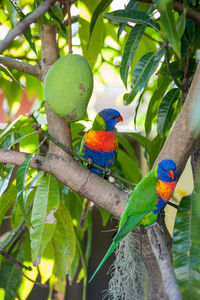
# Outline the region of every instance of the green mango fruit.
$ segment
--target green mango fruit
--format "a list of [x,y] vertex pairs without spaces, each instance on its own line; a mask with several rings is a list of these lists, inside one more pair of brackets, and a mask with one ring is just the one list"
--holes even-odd
[[84,115],[90,98],[93,90],[93,75],[90,67],[87,61],[83,56],[75,54],[69,54],[60,58],[54,63],[48,71],[45,78],[44,85],[44,96],[47,103],[52,111],[56,113],[61,117],[65,118],[69,122],[80,120]]

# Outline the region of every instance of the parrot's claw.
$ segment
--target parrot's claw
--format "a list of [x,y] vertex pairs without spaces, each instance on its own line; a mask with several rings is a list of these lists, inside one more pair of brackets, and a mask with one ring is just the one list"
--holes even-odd
[[86,164],[86,166],[88,169],[92,167],[93,161],[91,158],[88,158]]
[[127,194],[128,198],[130,197],[133,191],[129,189],[128,190],[125,186],[123,189],[123,191]]
[[105,170],[106,170],[103,177],[105,178],[103,179],[108,179],[111,173],[111,170],[110,169],[106,167]]

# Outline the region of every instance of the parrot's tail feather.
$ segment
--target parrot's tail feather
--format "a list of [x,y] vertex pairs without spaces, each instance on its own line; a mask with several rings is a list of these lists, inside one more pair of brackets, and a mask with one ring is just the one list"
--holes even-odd
[[120,241],[121,240],[116,240],[118,241],[113,242],[106,253],[102,260],[93,274],[88,283],[90,283],[96,274],[104,263],[115,249],[119,243]]

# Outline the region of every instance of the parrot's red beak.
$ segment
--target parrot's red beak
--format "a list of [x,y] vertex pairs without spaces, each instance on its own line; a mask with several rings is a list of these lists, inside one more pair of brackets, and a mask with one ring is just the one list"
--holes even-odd
[[122,122],[123,121],[123,117],[120,115],[118,118],[118,122]]
[[172,170],[171,169],[168,173],[168,174],[173,181],[174,179],[174,171]]

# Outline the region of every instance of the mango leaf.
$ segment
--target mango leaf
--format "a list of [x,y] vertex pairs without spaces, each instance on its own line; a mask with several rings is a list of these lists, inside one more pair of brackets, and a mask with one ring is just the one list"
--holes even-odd
[[43,254],[41,258],[41,262],[38,267],[39,269],[40,274],[41,278],[41,283],[46,283],[50,278],[52,276],[55,262],[54,257],[54,251],[52,243],[49,243],[45,249]]
[[[94,30],[93,28],[92,34],[89,39],[88,45],[87,48],[87,53],[86,57],[92,69],[96,61],[100,51],[103,45],[104,35],[104,26],[103,17],[101,16],[99,16],[97,21],[95,23]],[[97,38],[98,35],[98,40]]]
[[59,5],[56,5],[52,6],[52,8],[48,10],[48,12],[49,16],[55,20],[57,21],[55,22],[57,22],[64,37],[67,39],[67,35],[66,28],[63,24],[62,21],[63,17],[61,7],[60,9]]
[[134,78],[132,91],[129,93],[124,94],[124,103],[127,105],[131,103],[134,99],[139,91],[145,87],[148,81],[151,76],[155,71],[156,70],[161,59],[164,54],[165,50],[166,49],[162,48],[155,52],[150,52],[144,55],[139,61],[136,65],[134,69],[132,74],[133,78]]
[[129,133],[129,135],[130,135],[139,142],[142,147],[146,148],[148,144],[148,139],[144,136],[139,133]]
[[27,157],[22,164],[18,167],[16,175],[17,196],[17,204],[18,204],[20,208],[24,218],[28,226],[32,225],[31,224],[29,218],[26,213],[25,209],[26,195],[25,187],[29,169],[31,161],[34,155],[35,154],[32,154]]
[[171,81],[171,78],[159,77],[157,81],[157,87],[150,100],[147,111],[145,121],[145,130],[147,138],[150,133],[152,125],[153,120],[157,113],[161,100],[169,85]]
[[77,246],[76,247],[75,255],[74,257],[68,272],[68,276],[70,281],[73,281],[75,274],[76,274],[79,263],[79,258],[80,260],[79,254],[79,250]]
[[2,139],[5,135],[9,134],[8,133],[15,125],[20,124],[21,120],[25,118],[24,117],[20,115],[19,117],[14,120],[14,121],[7,125],[4,129],[0,131],[1,132],[0,135],[0,139]]
[[[34,281],[37,279],[38,273],[38,269],[34,267],[31,261],[31,257],[30,240],[30,236],[28,230],[25,234],[24,239],[24,241],[20,247],[24,252],[23,264],[32,268],[32,270],[31,271],[23,269],[24,274]],[[34,283],[23,276],[19,287],[17,291],[17,295],[20,300],[26,300],[34,286]]]
[[124,177],[128,179],[129,180],[134,183],[138,183],[141,178],[141,175],[138,167],[138,163],[137,160],[136,160],[131,157],[126,153],[120,149],[119,149],[118,153],[118,157],[117,158],[121,166],[121,168],[124,174]]
[[[0,274],[0,290],[3,289],[5,293],[3,298],[0,299],[9,300],[15,300],[16,294],[22,278],[22,276],[16,266],[11,261],[7,260],[3,263]],[[21,262],[23,262],[23,257],[24,253],[23,250],[19,250],[14,253],[12,253],[12,256],[16,259]]]
[[[33,36],[32,36],[30,27],[29,25],[23,33],[24,36],[29,44],[31,48],[35,53],[37,56],[37,53],[35,45],[32,41]],[[23,20],[26,16],[22,11],[18,5],[16,1],[12,0],[10,0],[13,6],[16,10],[20,18],[20,20]]]
[[56,220],[54,216],[54,212],[58,209],[60,198],[58,182],[52,175],[48,174],[48,175],[42,177],[42,178],[36,192],[33,205],[31,221],[32,227],[30,231],[31,245],[31,249],[33,265],[36,266],[40,263],[40,259],[46,247],[50,241],[52,237],[55,230],[56,224]]
[[98,207],[98,209],[101,215],[102,221],[102,225],[105,226],[106,226],[107,223],[110,217],[110,213],[103,209],[104,208]]
[[76,238],[75,231],[74,231],[72,218],[66,205],[61,202],[60,206],[58,210],[55,215],[57,220],[56,230],[55,231],[53,237],[53,242],[55,253],[55,267],[54,271],[56,276],[61,282],[65,281],[66,275],[69,271],[76,253]]
[[142,11],[132,10],[127,11],[123,10],[116,10],[116,11],[109,13],[103,14],[105,15],[103,16],[112,21],[121,23],[122,22],[128,23],[128,22],[132,23],[141,24],[152,27],[153,28],[157,31],[159,31],[160,28],[158,24],[149,17],[146,13]]
[[3,173],[2,175],[2,179],[0,179],[0,197],[1,197],[3,193],[4,193],[8,186],[13,170],[15,166],[10,164],[5,166],[7,168],[4,168],[6,172],[6,174]]
[[173,114],[174,110],[173,109],[173,105],[178,99],[180,91],[178,88],[173,88],[175,89],[171,89],[164,97],[160,105],[158,110],[157,123],[157,128],[159,135],[163,136],[169,128],[170,125],[173,118]]
[[[128,12],[130,10],[136,10],[140,3],[138,1],[134,0],[131,1],[130,0],[127,6],[126,5],[125,11]],[[121,23],[120,23],[117,35],[118,36],[118,40],[120,36],[124,29],[127,24],[128,23],[123,23],[125,22]]]
[[12,133],[4,137],[1,143],[0,144],[0,149],[7,149],[9,150],[14,144],[19,143],[19,142],[24,136],[23,134],[15,132],[12,132]]
[[200,294],[200,284],[199,286],[200,278],[200,254],[199,250],[200,246],[199,215],[199,194],[192,194],[182,198],[179,207],[177,215],[174,229],[173,240],[173,248],[174,266],[176,275],[184,300],[191,299],[198,299]]
[[7,191],[0,197],[0,226],[1,224],[3,219],[6,213],[11,206],[15,201],[17,193],[16,191],[16,187],[17,186],[11,185]]
[[113,0],[102,0],[97,6],[94,12],[93,13],[91,20],[90,27],[90,36],[89,41],[91,37],[96,23],[98,18],[106,8],[110,5]]
[[0,71],[4,73],[19,85],[20,87],[25,88],[13,75],[4,65],[0,64]]
[[178,56],[180,56],[180,48],[181,50],[180,43],[180,39],[177,32],[176,27],[175,19],[173,11],[173,1],[171,0],[155,0],[156,5],[158,10],[160,13],[160,18],[161,22],[166,34],[167,39],[171,45]]
[[122,57],[122,61],[120,67],[120,75],[122,79],[125,86],[126,88],[127,86],[127,82],[128,72],[134,56],[138,47],[139,42],[142,37],[146,27],[146,25],[140,24],[136,24],[138,25],[134,26],[130,33],[124,49],[124,52]]
[[158,135],[150,142],[149,142],[148,146],[149,162],[149,168],[151,169],[156,159],[162,148],[165,141],[166,137],[162,137],[159,135]]

